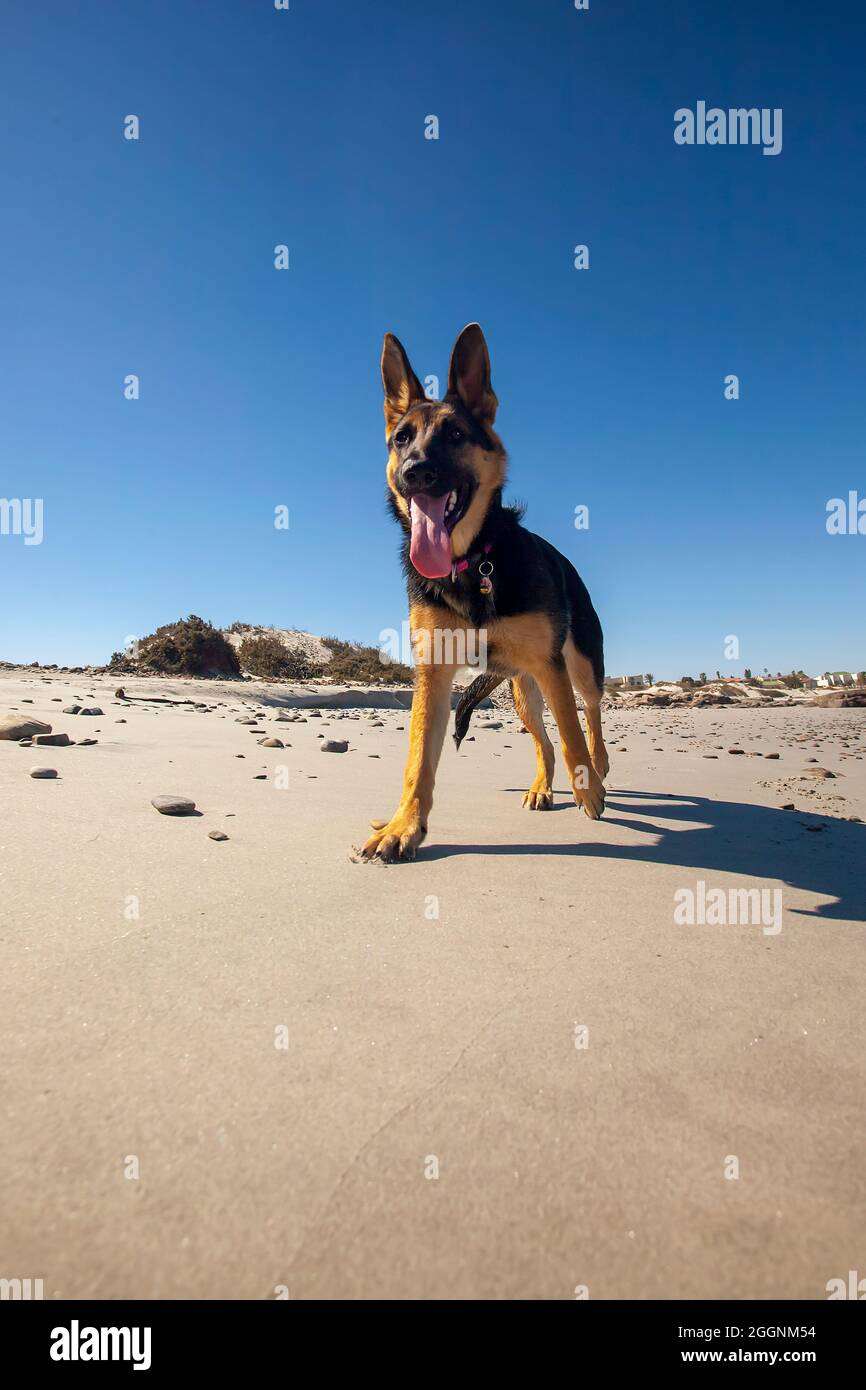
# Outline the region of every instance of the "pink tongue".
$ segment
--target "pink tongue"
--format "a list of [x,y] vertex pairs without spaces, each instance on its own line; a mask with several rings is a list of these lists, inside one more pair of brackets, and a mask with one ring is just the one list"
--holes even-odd
[[450,538],[444,524],[444,515],[448,497],[434,498],[421,494],[412,497],[410,504],[411,529],[410,556],[413,565],[419,573],[428,578],[442,578],[450,573],[452,563]]

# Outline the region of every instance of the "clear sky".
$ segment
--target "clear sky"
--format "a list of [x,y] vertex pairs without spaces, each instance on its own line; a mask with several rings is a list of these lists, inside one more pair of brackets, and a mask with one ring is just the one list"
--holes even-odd
[[[729,0],[726,4],[596,0],[582,13],[568,0],[292,0],[287,13],[266,0],[46,0],[5,8],[0,79],[2,124],[0,498],[44,499],[43,543],[0,534],[0,659],[78,664],[106,660],[127,638],[193,611],[223,626],[236,618],[372,641],[406,616],[396,528],[383,507],[385,451],[378,358],[385,329],[402,338],[418,374],[445,377],[451,343],[466,321],[480,320],[490,344],[501,434],[510,454],[510,496],[527,502],[526,522],[571,558],[587,582],[605,628],[608,672],[683,673],[866,667],[866,535],[827,535],[827,500],[866,492],[864,251],[863,5],[792,0]],[[783,150],[674,143],[674,111],[697,105],[783,109]],[[274,245],[289,245],[290,270],[274,270]],[[590,269],[574,269],[574,245],[589,245]],[[124,140],[124,117],[140,117],[140,140]],[[140,400],[124,399],[124,377],[140,376]],[[724,378],[739,376],[740,400],[724,399]],[[575,506],[589,506],[589,529],[574,529]],[[439,140],[424,139],[426,116],[439,117]],[[289,507],[289,531],[273,527],[278,505]],[[729,634],[739,637],[739,659],[723,656]]]

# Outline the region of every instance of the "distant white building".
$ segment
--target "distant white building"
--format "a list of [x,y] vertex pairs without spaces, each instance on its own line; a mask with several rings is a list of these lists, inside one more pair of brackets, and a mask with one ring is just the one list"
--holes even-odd
[[631,676],[619,676],[609,678],[609,685],[625,689],[638,689],[643,688],[647,685],[647,681],[643,675],[633,675]]
[[817,685],[822,688],[851,687],[856,684],[855,678],[851,672],[838,671],[836,672],[825,672],[822,676],[817,679]]

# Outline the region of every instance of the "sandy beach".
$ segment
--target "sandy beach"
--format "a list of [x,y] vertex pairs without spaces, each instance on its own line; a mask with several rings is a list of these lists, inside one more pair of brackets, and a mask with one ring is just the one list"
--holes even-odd
[[[446,743],[428,841],[411,865],[354,863],[350,850],[397,805],[409,715],[389,692],[345,696],[356,708],[313,709],[301,686],[122,678],[127,699],[115,699],[117,678],[17,670],[0,673],[0,713],[42,720],[77,742],[64,748],[0,741],[3,1095],[1,1274],[43,1278],[46,1297],[77,1298],[400,1298],[571,1299],[581,1287],[593,1298],[825,1298],[826,1281],[862,1267],[866,1245],[863,980],[866,935],[866,710],[794,707],[604,710],[611,766],[605,818],[591,823],[573,804],[558,756],[555,810],[536,814],[520,807],[535,761],[514,712],[479,710],[461,751]],[[678,891],[781,890],[780,922],[677,923]],[[150,801],[167,793],[194,799],[196,815],[161,816]],[[349,742],[346,753],[321,752],[322,738]],[[52,780],[29,776],[35,765],[57,770]],[[63,714],[75,702],[102,714]]]

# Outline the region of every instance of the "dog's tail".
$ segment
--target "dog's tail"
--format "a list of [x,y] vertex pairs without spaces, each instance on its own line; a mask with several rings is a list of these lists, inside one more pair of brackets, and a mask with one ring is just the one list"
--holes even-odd
[[468,731],[472,713],[479,703],[501,684],[506,674],[488,670],[473,681],[463,694],[456,708],[455,715],[454,739],[457,750]]

